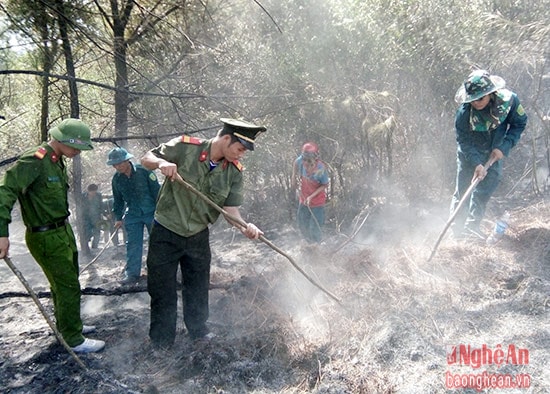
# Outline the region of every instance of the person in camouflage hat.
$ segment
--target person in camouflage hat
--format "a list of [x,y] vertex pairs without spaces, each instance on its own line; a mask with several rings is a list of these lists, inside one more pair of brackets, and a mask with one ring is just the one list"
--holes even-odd
[[8,230],[11,219],[11,212],[16,201],[20,204],[23,221],[26,227],[25,240],[30,253],[41,267],[50,284],[57,328],[68,345],[76,352],[84,353],[101,351],[105,345],[104,341],[85,338],[83,334],[94,331],[96,327],[83,325],[80,314],[80,306],[81,292],[79,280],[78,255],[74,233],[68,221],[69,211],[67,194],[68,190],[68,178],[64,158],[73,158],[83,150],[93,150],[90,138],[90,128],[79,119],[66,119],[49,130],[50,140],[28,150],[22,154],[13,167],[7,170],[0,182],[0,259],[8,255],[10,243]]
[[[452,226],[454,235],[459,238],[465,235],[485,239],[485,236],[481,230],[480,225],[485,213],[487,203],[499,184],[502,173],[502,158],[509,155],[510,151],[518,142],[527,124],[527,116],[517,95],[505,87],[505,80],[498,76],[490,75],[486,70],[476,70],[470,74],[455,94],[455,101],[460,104],[455,116],[455,123],[457,147],[457,166],[456,187],[451,204],[451,215],[453,214],[464,194],[474,179],[480,179],[479,183],[472,193],[469,200],[457,214]],[[487,170],[483,166],[491,159],[496,162]]]

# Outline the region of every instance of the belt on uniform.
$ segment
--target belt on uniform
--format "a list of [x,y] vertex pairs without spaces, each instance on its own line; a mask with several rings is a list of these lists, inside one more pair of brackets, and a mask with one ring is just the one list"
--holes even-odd
[[32,227],[30,228],[30,232],[33,233],[39,232],[43,232],[63,227],[67,224],[67,220],[63,219],[55,223],[48,224],[40,226]]

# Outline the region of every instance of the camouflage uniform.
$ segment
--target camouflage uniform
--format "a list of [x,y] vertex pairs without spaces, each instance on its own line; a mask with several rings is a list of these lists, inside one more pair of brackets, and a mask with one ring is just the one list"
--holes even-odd
[[[479,165],[485,165],[494,149],[499,149],[506,157],[517,143],[527,124],[527,116],[516,94],[509,90],[504,88],[504,80],[496,76],[490,76],[485,70],[477,70],[470,75],[462,87],[458,90],[455,99],[461,104],[456,113],[455,122],[457,146],[457,168],[456,187],[451,204],[451,215],[464,194],[470,185],[475,169]],[[457,235],[461,234],[463,228],[479,233],[481,220],[484,216],[487,203],[499,184],[502,173],[502,161],[498,161],[489,168],[486,176],[477,186],[472,193],[469,201],[457,215],[453,224],[453,232]],[[471,103],[488,95],[492,96],[486,107],[479,111],[474,108]]]

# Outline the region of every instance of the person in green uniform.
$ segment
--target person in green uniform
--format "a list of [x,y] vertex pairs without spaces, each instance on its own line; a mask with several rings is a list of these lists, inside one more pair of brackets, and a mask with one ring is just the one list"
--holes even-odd
[[[88,184],[87,191],[83,195],[83,212],[84,232],[86,240],[87,240],[86,247],[90,247],[87,243],[91,241],[91,249],[97,249],[101,236],[102,217],[103,199],[101,192],[98,191],[98,184]],[[89,255],[89,248],[84,252]]]
[[[146,153],[141,160],[142,165],[151,170],[158,169],[166,177],[160,192],[151,234],[147,259],[148,279],[148,291],[151,298],[150,325],[149,335],[154,348],[167,348],[173,345],[176,334],[177,306],[176,278],[179,265],[183,281],[183,304],[184,322],[190,337],[194,339],[210,336],[206,323],[209,313],[208,301],[211,255],[208,226],[216,221],[221,213],[175,180],[178,174],[184,179],[235,218],[242,220],[238,207],[243,203],[243,167],[239,161],[247,150],[253,150],[256,137],[267,128],[239,120],[222,118],[223,126],[214,138],[205,140],[184,135],[161,145]],[[263,232],[250,222],[244,227],[236,223],[231,223],[239,228],[244,235],[256,240]]]
[[112,178],[113,204],[113,213],[116,221],[114,227],[119,228],[124,225],[126,237],[126,264],[124,277],[119,283],[126,285],[132,285],[137,283],[141,276],[141,271],[143,250],[144,228],[150,233],[154,215],[160,185],[154,172],[144,168],[139,164],[134,164],[129,160],[134,157],[125,148],[117,147],[109,151],[107,164],[114,167],[116,171]]
[[101,351],[105,345],[104,341],[86,338],[82,335],[95,330],[94,326],[83,326],[80,314],[81,291],[78,276],[78,254],[74,233],[68,221],[69,211],[67,194],[68,190],[68,177],[63,157],[73,158],[83,150],[93,149],[90,138],[90,128],[80,120],[68,118],[49,130],[50,141],[25,151],[12,167],[6,171],[0,182],[0,258],[7,256],[9,251],[9,224],[11,220],[11,212],[16,201],[20,204],[23,221],[26,227],[25,240],[30,253],[41,267],[50,284],[57,328],[68,345],[76,352],[84,353]]
[[[456,216],[451,226],[456,239],[471,238],[485,241],[487,237],[482,231],[481,226],[489,200],[496,190],[502,178],[503,159],[508,156],[518,142],[527,125],[528,117],[516,93],[506,88],[505,80],[484,70],[472,71],[455,94],[455,101],[460,104],[455,116],[455,132],[457,144],[457,170],[455,191],[451,200],[451,216],[455,213],[456,209],[474,179],[481,180]],[[495,162],[487,169],[483,166],[490,160]]]

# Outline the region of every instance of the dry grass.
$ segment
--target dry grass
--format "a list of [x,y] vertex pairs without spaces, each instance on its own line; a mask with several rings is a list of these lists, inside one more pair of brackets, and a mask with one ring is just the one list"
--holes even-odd
[[[294,234],[278,238],[277,244],[287,250],[308,273],[338,296],[343,304],[336,303],[309,283],[283,258],[262,244],[220,236],[213,241],[214,260],[212,278],[211,305],[210,327],[217,336],[209,341],[190,342],[181,327],[174,349],[164,352],[150,350],[147,338],[148,314],[146,294],[105,298],[94,319],[100,328],[98,335],[109,342],[104,353],[83,357],[92,372],[82,375],[50,336],[46,338],[52,344],[27,361],[15,362],[3,361],[0,379],[9,383],[12,393],[47,392],[53,387],[75,392],[220,393],[428,393],[456,392],[445,388],[445,371],[482,372],[466,366],[459,367],[447,365],[447,345],[469,344],[473,346],[511,344],[530,349],[529,365],[484,366],[484,371],[504,373],[529,373],[534,380],[529,390],[504,389],[503,393],[544,393],[550,390],[549,366],[550,326],[548,315],[550,287],[550,208],[543,202],[524,209],[512,212],[513,222],[505,240],[493,247],[444,239],[434,259],[427,261],[436,233],[372,244],[349,243],[338,249],[340,241],[316,249],[297,246]],[[0,348],[7,356],[30,335],[26,330],[18,338],[10,337]],[[4,316],[13,309],[13,303],[5,302],[0,307]],[[22,313],[35,313],[27,303]],[[42,333],[34,339],[43,343],[45,338]],[[95,274],[105,275],[106,265]],[[54,379],[56,386],[45,383]]]

